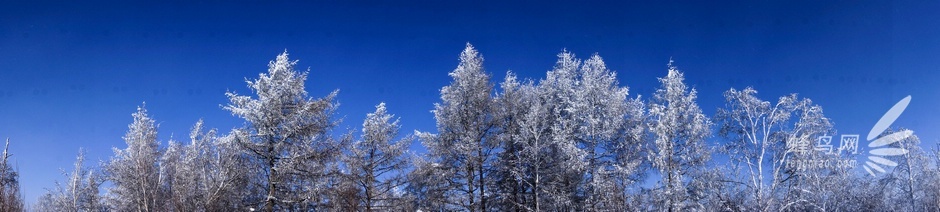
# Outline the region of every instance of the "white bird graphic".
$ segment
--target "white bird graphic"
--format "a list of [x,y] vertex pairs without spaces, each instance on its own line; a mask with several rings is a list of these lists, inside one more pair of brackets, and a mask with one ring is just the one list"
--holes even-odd
[[867,136],[867,140],[871,142],[867,145],[872,148],[869,152],[871,155],[863,166],[868,173],[875,177],[873,170],[883,174],[885,171],[879,164],[893,167],[899,164],[882,156],[894,156],[907,154],[908,150],[901,148],[887,147],[883,147],[897,142],[907,138],[913,134],[913,130],[904,130],[879,137],[878,136],[884,132],[904,111],[910,102],[911,96],[909,95],[901,100],[885,113],[881,119],[876,123]]

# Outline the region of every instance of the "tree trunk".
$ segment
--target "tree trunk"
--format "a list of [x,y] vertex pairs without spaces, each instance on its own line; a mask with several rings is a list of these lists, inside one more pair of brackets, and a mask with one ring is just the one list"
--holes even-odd
[[[275,163],[274,155],[269,155],[270,158],[267,159],[269,175],[268,176],[268,194],[266,198],[265,211],[270,212],[274,212],[275,198],[274,199],[275,191],[275,171],[274,167]],[[272,145],[268,147],[268,154],[274,154],[274,149],[273,144],[269,144]]]
[[478,159],[478,163],[479,167],[478,170],[480,179],[479,186],[480,193],[481,207],[481,211],[485,212],[487,210],[486,205],[485,189],[484,176],[484,159],[482,147],[482,143],[481,141],[481,146],[478,150],[479,157]]

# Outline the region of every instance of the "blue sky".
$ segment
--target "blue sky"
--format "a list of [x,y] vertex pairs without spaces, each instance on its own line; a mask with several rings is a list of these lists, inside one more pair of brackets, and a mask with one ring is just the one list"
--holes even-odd
[[450,83],[447,73],[457,66],[457,56],[468,41],[485,56],[484,67],[499,81],[510,68],[521,77],[540,79],[554,64],[556,54],[565,48],[584,58],[598,52],[633,95],[651,96],[671,56],[686,74],[687,82],[700,91],[699,103],[709,116],[724,102],[721,93],[731,87],[755,86],[762,98],[772,100],[789,93],[798,93],[822,105],[840,133],[866,135],[873,124],[897,101],[910,94],[913,101],[895,125],[913,129],[927,147],[935,147],[939,139],[940,95],[936,82],[940,82],[940,20],[936,14],[940,1],[826,1],[656,2],[446,2],[261,2],[233,4],[214,2],[84,2],[78,3],[15,1],[0,2],[0,138],[9,138],[27,200],[31,202],[56,180],[61,180],[60,168],[69,169],[80,146],[88,151],[89,161],[108,160],[112,147],[125,148],[122,138],[135,108],[143,102],[160,125],[159,139],[164,142],[172,138],[187,140],[189,128],[201,117],[211,127],[226,131],[243,123],[222,109],[226,90],[249,93],[244,80],[265,71],[267,63],[286,48],[292,59],[300,59],[299,67],[310,67],[307,91],[316,98],[339,88],[341,131],[360,127],[363,118],[380,102],[386,102],[390,112],[400,116],[404,135],[414,130],[435,131],[431,110],[441,87]]

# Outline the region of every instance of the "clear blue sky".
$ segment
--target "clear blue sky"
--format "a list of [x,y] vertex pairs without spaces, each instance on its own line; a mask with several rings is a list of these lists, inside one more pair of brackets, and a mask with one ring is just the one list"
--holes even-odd
[[27,200],[31,202],[56,180],[62,180],[60,168],[69,169],[80,146],[88,150],[89,161],[108,160],[112,147],[125,148],[122,138],[137,106],[143,102],[160,125],[159,139],[164,142],[171,138],[187,140],[189,128],[200,118],[224,132],[242,123],[220,108],[226,89],[248,94],[244,80],[265,71],[267,62],[285,49],[311,71],[307,84],[309,94],[319,97],[340,88],[338,117],[346,119],[338,130],[355,129],[378,102],[387,102],[389,111],[401,117],[402,131],[435,131],[431,109],[440,88],[450,82],[447,73],[457,66],[457,55],[469,41],[484,55],[486,69],[499,81],[510,68],[523,78],[542,78],[554,63],[556,54],[565,48],[584,58],[597,51],[634,95],[650,96],[671,57],[686,74],[687,82],[700,91],[699,103],[709,116],[723,103],[722,92],[732,87],[754,86],[765,100],[794,92],[815,100],[835,122],[839,132],[867,135],[869,129],[895,102],[910,94],[914,100],[895,125],[913,128],[927,147],[934,147],[940,138],[940,91],[940,20],[940,1],[749,1],[716,3],[686,2],[536,2],[516,3],[467,1],[458,3],[431,1],[416,3],[306,3],[288,2],[231,4],[182,1],[178,3],[90,2],[73,3],[18,1],[0,2],[0,138],[9,137]]

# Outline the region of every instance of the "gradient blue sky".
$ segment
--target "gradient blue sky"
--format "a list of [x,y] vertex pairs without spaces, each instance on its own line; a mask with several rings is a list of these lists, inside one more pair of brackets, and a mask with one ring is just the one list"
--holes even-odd
[[80,146],[88,151],[89,161],[107,160],[113,147],[125,148],[122,138],[137,106],[143,102],[160,125],[159,140],[188,139],[189,128],[200,118],[224,132],[243,123],[220,108],[226,90],[248,93],[244,79],[256,77],[276,55],[287,49],[292,59],[300,59],[299,67],[311,68],[306,90],[315,97],[340,88],[338,117],[346,119],[337,130],[358,129],[364,116],[383,100],[391,112],[401,117],[402,131],[436,131],[431,110],[440,88],[450,82],[447,73],[457,66],[457,55],[469,41],[485,56],[485,68],[499,81],[510,68],[523,78],[542,78],[564,47],[584,58],[598,52],[618,75],[621,84],[629,86],[631,95],[650,96],[671,57],[686,74],[687,82],[700,91],[699,103],[709,116],[723,103],[722,92],[732,87],[754,86],[766,100],[793,92],[815,100],[835,122],[839,132],[865,135],[886,110],[908,94],[913,96],[911,104],[895,125],[914,129],[927,147],[935,147],[938,140],[940,96],[936,82],[940,82],[940,21],[938,1],[749,1],[712,3],[672,1],[662,2],[490,2],[468,1],[457,3],[430,1],[410,3],[368,2],[284,2],[231,4],[215,2],[140,3],[136,2],[63,2],[3,1],[0,5],[0,138],[9,137],[27,200],[31,202],[61,177],[60,168],[69,169]]

